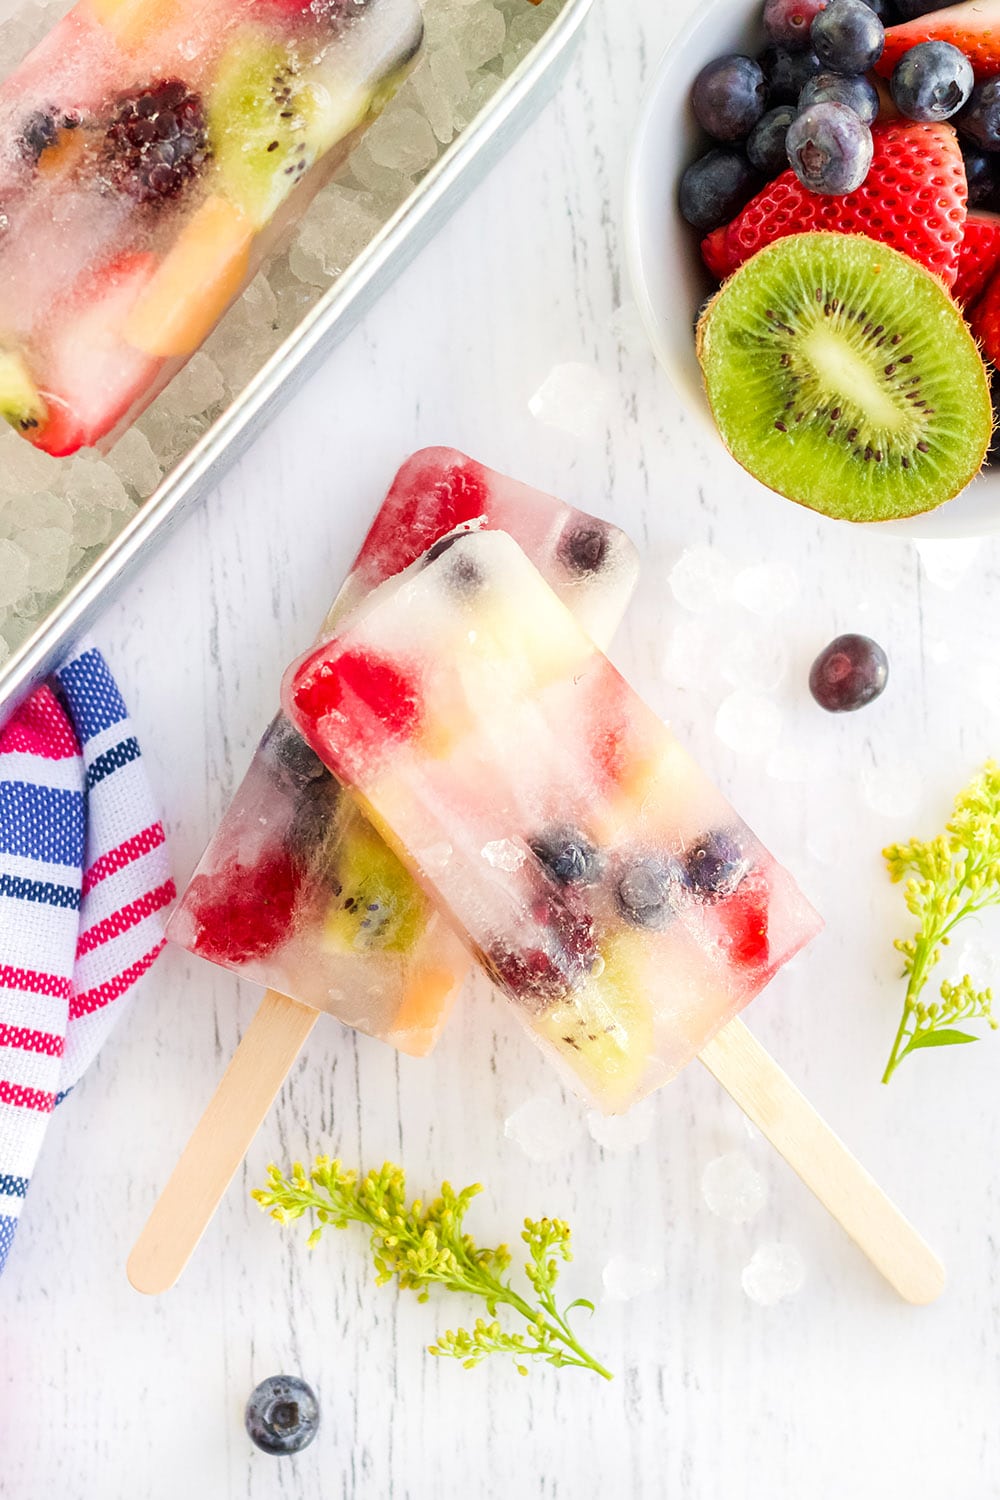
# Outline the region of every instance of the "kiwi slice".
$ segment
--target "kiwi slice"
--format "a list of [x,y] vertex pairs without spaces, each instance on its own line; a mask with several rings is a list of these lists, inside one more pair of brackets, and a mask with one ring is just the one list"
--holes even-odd
[[991,438],[992,415],[987,374],[970,331],[943,284],[908,257],[864,236],[806,232],[777,241],[746,262],[723,286],[698,321],[697,345],[709,401],[721,436],[735,459],[761,482],[784,496],[831,517],[865,522],[905,517],[932,509],[955,496],[979,471]]
[[337,952],[381,951],[404,952],[413,946],[424,929],[427,915],[426,899],[399,860],[372,827],[352,809],[337,831],[336,874],[339,890],[323,921],[323,934],[328,947]]
[[536,1033],[553,1045],[590,1094],[610,1113],[625,1111],[634,1100],[635,1093],[646,1071],[653,1045],[653,1012],[644,975],[642,943],[628,936],[618,936],[602,947],[603,970],[565,1000],[553,1004],[531,1022]]
[[0,416],[18,431],[29,435],[44,425],[48,415],[46,406],[20,354],[0,347]]

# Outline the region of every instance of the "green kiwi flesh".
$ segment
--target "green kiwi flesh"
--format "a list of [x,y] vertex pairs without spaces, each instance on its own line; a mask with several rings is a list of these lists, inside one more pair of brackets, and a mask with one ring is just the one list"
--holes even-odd
[[759,252],[727,280],[700,317],[696,345],[710,405],[722,438],[734,458],[758,480],[787,498],[834,518],[868,522],[906,517],[935,508],[961,491],[981,468],[991,437],[993,420],[987,372],[970,331],[942,283],[908,257],[864,236],[807,232],[782,239]]
[[0,348],[0,417],[21,433],[30,433],[44,425],[48,415],[46,406],[34,382],[22,357],[16,352]]
[[350,808],[336,830],[336,868],[337,894],[322,923],[326,945],[335,952],[382,951],[402,953],[411,949],[425,929],[427,918],[427,901],[397,857],[358,812]]

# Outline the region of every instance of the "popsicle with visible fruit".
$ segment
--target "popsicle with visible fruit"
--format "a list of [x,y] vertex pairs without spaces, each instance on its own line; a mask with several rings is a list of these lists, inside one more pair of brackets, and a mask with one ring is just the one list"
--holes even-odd
[[[130,1265],[133,1281],[146,1291],[170,1285],[198,1236],[191,1201],[209,1176],[214,1184],[205,1222],[297,1051],[321,1010],[414,1056],[433,1047],[471,961],[432,903],[285,717],[280,714],[266,731],[250,768],[170,922],[171,939],[269,989],[231,1067],[239,1069],[256,1054],[262,1065],[223,1084],[234,1107],[248,1111],[238,1125],[232,1109],[212,1115],[212,1131],[197,1135]],[[413,456],[399,471],[328,617],[324,631],[361,606],[370,590],[421,557],[449,547],[453,536],[478,528],[500,528],[514,535],[585,629],[606,645],[623,615],[638,575],[636,550],[619,529],[485,467],[451,449],[428,449]],[[224,1159],[212,1178],[210,1157],[222,1141]],[[159,1254],[161,1239],[167,1239],[170,1254]]]
[[451,918],[485,971],[509,998],[527,1028],[576,1089],[605,1112],[619,1112],[667,1081],[697,1053],[904,1296],[928,1301],[941,1289],[942,1269],[927,1247],[743,1027],[737,1015],[822,924],[795,884],[601,653],[508,534],[484,531],[459,538],[382,586],[323,643],[290,668],[282,685],[285,710],[316,751],[353,790],[399,856]]
[[195,7],[178,0],[81,0],[0,87],[0,415],[38,446],[58,456],[109,442],[171,379],[398,86],[419,50],[423,29],[418,0],[330,0],[312,6],[295,0],[207,0]]

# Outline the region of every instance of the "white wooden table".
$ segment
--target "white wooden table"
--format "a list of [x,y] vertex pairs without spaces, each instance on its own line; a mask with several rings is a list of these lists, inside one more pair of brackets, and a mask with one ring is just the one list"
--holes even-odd
[[[169,951],[98,1064],[52,1124],[0,1296],[0,1492],[5,1500],[278,1497],[456,1500],[492,1496],[699,1500],[986,1499],[998,1495],[1000,1038],[910,1060],[887,1090],[878,1081],[903,995],[890,940],[907,929],[901,897],[887,882],[878,852],[888,838],[939,830],[955,792],[1000,739],[998,545],[985,543],[954,590],[934,586],[910,542],[825,524],[762,492],[694,433],[626,315],[619,205],[627,143],[641,84],[690,1],[603,4],[558,101],[105,618],[97,631],[129,700],[165,810],[178,878],[187,877],[274,706],[281,667],[308,642],[399,459],[420,444],[446,442],[614,518],[641,544],[645,577],[615,654],[821,906],[828,930],[752,1009],[751,1025],[944,1254],[952,1281],[940,1304],[921,1311],[900,1304],[699,1068],[658,1097],[649,1141],[622,1156],[603,1152],[584,1130],[563,1160],[536,1166],[503,1133],[503,1120],[531,1095],[559,1092],[504,1006],[480,989],[468,996],[434,1059],[418,1064],[326,1021],[319,1026],[181,1285],[160,1301],[144,1301],[125,1283],[125,1254],[258,1000],[222,971]],[[602,1265],[622,1251],[664,1268],[661,1287],[639,1299],[601,1305],[587,1338],[618,1379],[538,1369],[525,1381],[503,1364],[471,1374],[422,1353],[436,1329],[474,1317],[476,1308],[377,1290],[357,1232],[306,1253],[304,1232],[279,1232],[248,1199],[267,1165],[326,1150],[360,1166],[398,1158],[417,1189],[480,1179],[489,1187],[471,1221],[484,1241],[515,1236],[524,1213],[566,1215],[577,1232],[572,1294],[599,1293]],[[706,651],[762,622],[785,641],[791,667],[775,697],[802,780],[776,780],[765,756],[737,755],[713,734],[714,713],[730,687],[714,672],[680,685],[667,661],[672,635],[698,618]],[[769,623],[735,608],[694,617],[677,606],[666,581],[683,548],[712,544],[737,566],[785,564],[799,576],[798,598]],[[804,682],[814,652],[845,628],[873,633],[889,651],[893,676],[884,700],[860,715],[830,720],[811,704]],[[259,1455],[242,1432],[242,1406],[255,1381],[278,1371],[301,1372],[322,1395],[322,1435],[296,1461]],[[555,363],[591,364],[608,381],[608,411],[586,442],[536,422],[527,402]],[[704,1165],[729,1149],[744,1149],[769,1183],[767,1207],[743,1228],[713,1217],[700,1195]],[[798,1297],[768,1310],[747,1301],[739,1274],[758,1243],[777,1238],[801,1250],[809,1276]],[[915,761],[923,787],[913,812],[893,820],[865,805],[863,774]]]

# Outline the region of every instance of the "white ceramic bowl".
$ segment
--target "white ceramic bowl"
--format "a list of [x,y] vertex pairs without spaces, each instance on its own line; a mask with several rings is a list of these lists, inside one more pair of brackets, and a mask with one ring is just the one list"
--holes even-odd
[[[687,407],[709,427],[721,445],[704,393],[694,347],[693,328],[700,308],[713,283],[702,266],[698,250],[699,235],[683,221],[676,206],[679,179],[686,165],[707,147],[688,105],[690,86],[701,67],[716,56],[731,52],[757,52],[764,44],[759,20],[763,0],[711,0],[670,46],[661,61],[642,106],[628,166],[625,203],[625,239],[630,274],[638,307],[658,358]],[[1000,470],[980,475],[961,495],[934,511],[904,521],[879,523],[875,529],[928,539],[979,536],[1000,532]]]

